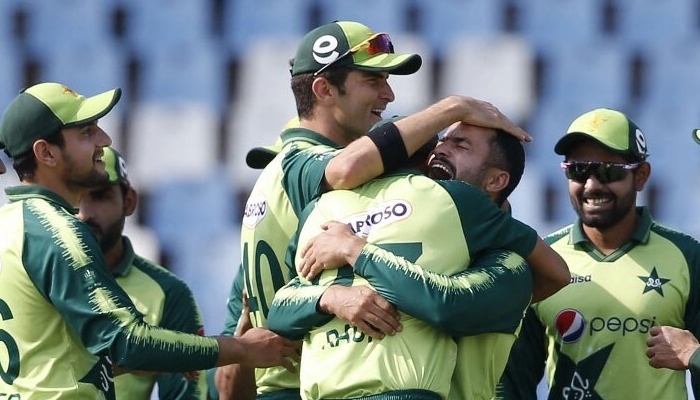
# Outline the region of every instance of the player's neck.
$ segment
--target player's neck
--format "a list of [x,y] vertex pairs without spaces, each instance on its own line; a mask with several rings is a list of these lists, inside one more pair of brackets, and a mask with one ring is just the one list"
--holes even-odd
[[604,254],[608,255],[612,253],[631,239],[639,223],[640,218],[634,210],[629,213],[620,221],[611,227],[603,229],[599,228],[595,228],[583,225],[583,230],[590,241],[594,244],[596,248]]

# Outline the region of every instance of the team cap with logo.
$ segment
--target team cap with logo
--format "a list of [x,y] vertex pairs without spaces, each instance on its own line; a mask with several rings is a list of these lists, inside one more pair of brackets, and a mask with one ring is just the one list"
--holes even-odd
[[103,155],[101,159],[105,164],[105,171],[108,176],[108,183],[113,185],[122,184],[129,185],[128,175],[125,161],[121,155],[121,154],[111,147],[105,147],[103,150]]
[[304,73],[312,73],[316,75],[331,67],[344,67],[375,72],[386,72],[399,75],[408,75],[418,71],[422,63],[421,57],[416,54],[396,54],[388,34],[380,32],[376,33],[361,23],[349,21],[337,21],[315,28],[304,36],[297,50],[291,71],[292,76]]
[[605,147],[611,151],[636,160],[644,160],[648,155],[647,142],[642,132],[633,121],[620,111],[604,108],[600,108],[588,112],[575,119],[568,128],[567,132],[556,144],[554,149],[557,154],[566,156],[572,151],[573,147],[585,139],[591,139]]
[[15,157],[25,153],[31,149],[35,141],[45,138],[63,128],[81,125],[99,119],[108,113],[120,99],[121,90],[117,88],[89,97],[85,97],[77,93],[66,86],[59,83],[46,82],[34,85],[22,91],[9,105],[4,112],[0,120],[0,145],[10,157]]

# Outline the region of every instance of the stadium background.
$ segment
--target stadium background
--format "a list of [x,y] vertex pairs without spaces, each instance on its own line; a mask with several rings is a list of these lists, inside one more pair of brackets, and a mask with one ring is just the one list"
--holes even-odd
[[[287,65],[301,36],[312,27],[337,19],[357,20],[391,35],[397,52],[419,52],[424,58],[424,67],[415,75],[391,78],[397,97],[384,116],[410,113],[447,94],[465,94],[489,100],[530,131],[535,141],[527,146],[527,172],[512,198],[515,215],[544,234],[573,221],[565,181],[552,145],[576,116],[596,107],[611,107],[627,112],[646,134],[654,173],[640,203],[649,205],[657,220],[700,237],[698,178],[699,151],[689,133],[700,124],[700,0],[128,0],[1,0],[0,5],[0,108],[4,108],[21,88],[40,81],[59,81],[88,96],[117,86],[125,90],[121,103],[101,123],[127,160],[131,178],[141,195],[139,211],[126,228],[140,252],[161,262],[186,280],[193,288],[202,307],[208,334],[220,331],[225,315],[224,302],[239,260],[238,227],[243,202],[258,173],[245,167],[244,156],[249,147],[273,143],[281,127],[295,112]],[[13,170],[0,177],[2,187],[18,182]]]

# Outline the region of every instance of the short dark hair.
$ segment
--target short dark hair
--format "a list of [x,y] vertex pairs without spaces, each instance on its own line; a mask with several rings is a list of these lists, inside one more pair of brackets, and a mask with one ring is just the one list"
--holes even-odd
[[[20,181],[27,179],[31,179],[36,171],[37,165],[36,158],[32,148],[30,150],[13,158],[13,168],[16,172]],[[61,128],[60,130],[55,131],[43,139],[44,140],[51,144],[56,145],[63,149],[65,145],[65,141]]]
[[523,145],[520,140],[504,131],[496,128],[496,134],[490,139],[489,150],[488,166],[498,168],[509,173],[510,177],[509,182],[506,187],[499,192],[496,201],[497,205],[501,205],[515,189],[519,183],[522,177],[525,165],[525,153]]
[[[317,76],[312,73],[303,73],[298,75],[292,76],[291,83],[291,87],[297,106],[297,113],[300,118],[310,118],[315,103],[315,97],[312,91],[312,83],[316,77],[322,77],[328,80],[330,84],[338,88],[339,93],[343,95],[346,93],[344,85],[348,75],[351,69],[346,67],[337,67],[326,70]],[[294,62],[291,59],[290,65]]]

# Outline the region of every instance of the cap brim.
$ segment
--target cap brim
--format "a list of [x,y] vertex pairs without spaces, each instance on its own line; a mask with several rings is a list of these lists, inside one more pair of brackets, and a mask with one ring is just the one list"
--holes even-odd
[[694,129],[692,133],[693,138],[696,143],[700,144],[700,129]]
[[99,119],[108,113],[118,102],[121,96],[121,89],[117,88],[85,99],[75,115],[70,121],[66,121],[65,126],[70,126],[79,125],[91,121]]
[[278,153],[277,151],[270,148],[264,147],[255,147],[248,151],[246,158],[246,163],[250,168],[257,169],[264,169],[274,158]]
[[418,71],[422,65],[422,59],[420,55],[416,54],[401,54],[388,53],[379,55],[357,62],[355,62],[353,66],[358,69],[376,72],[389,72],[390,74],[401,75],[407,75],[412,74]]

